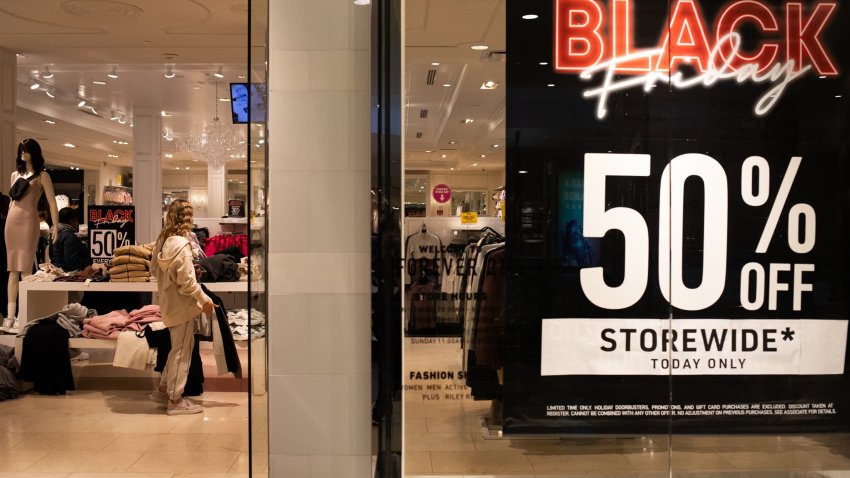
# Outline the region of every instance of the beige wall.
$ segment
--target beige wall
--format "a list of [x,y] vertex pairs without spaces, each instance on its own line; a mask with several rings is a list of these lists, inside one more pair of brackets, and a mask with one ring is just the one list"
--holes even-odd
[[368,478],[371,473],[370,344],[370,6],[358,6],[347,0],[270,0],[268,152],[269,176],[268,247],[270,476],[282,478]]

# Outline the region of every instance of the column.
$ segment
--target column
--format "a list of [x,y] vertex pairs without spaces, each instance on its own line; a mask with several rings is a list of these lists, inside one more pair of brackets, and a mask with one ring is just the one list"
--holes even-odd
[[15,156],[17,151],[16,128],[16,78],[17,58],[15,53],[4,49],[0,48],[0,174],[2,191],[7,192],[11,186],[11,174],[15,169]]
[[370,6],[332,0],[270,0],[268,161],[269,173],[268,249],[269,349],[269,476],[279,478],[369,478],[371,473],[370,320]]
[[140,243],[146,243],[154,241],[160,232],[162,224],[162,208],[161,131],[161,114],[159,108],[135,106],[133,110],[133,120],[134,124],[132,145],[133,151],[133,197],[136,210],[136,240]]
[[207,172],[208,179],[207,184],[207,216],[213,218],[219,218],[225,215],[227,211],[226,205],[227,195],[226,165],[215,167],[209,164]]

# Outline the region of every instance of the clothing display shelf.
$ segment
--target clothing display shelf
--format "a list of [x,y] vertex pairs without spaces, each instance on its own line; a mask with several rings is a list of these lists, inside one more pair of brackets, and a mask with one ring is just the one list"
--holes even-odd
[[[49,315],[61,309],[68,304],[68,292],[142,292],[157,293],[157,282],[124,283],[116,282],[93,282],[88,284],[79,282],[21,282],[19,293],[19,319],[21,329],[30,320]],[[212,293],[248,293],[248,281],[234,282],[205,283]],[[79,338],[71,338],[70,347],[83,348],[115,348],[116,341],[110,340]],[[261,283],[251,283],[251,293],[263,292],[265,286]],[[20,349],[16,346],[16,353]]]

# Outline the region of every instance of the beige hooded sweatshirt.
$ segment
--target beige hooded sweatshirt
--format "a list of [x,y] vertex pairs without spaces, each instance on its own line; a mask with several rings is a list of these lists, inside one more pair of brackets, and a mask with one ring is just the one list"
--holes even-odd
[[154,250],[152,257],[151,273],[158,283],[159,301],[163,322],[166,327],[172,327],[192,320],[200,314],[205,303],[213,301],[201,290],[196,278],[191,244],[188,239],[180,236],[172,236],[167,238],[160,250]]

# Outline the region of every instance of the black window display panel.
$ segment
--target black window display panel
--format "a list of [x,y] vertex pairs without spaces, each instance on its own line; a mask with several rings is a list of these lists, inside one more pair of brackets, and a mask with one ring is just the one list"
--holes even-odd
[[[599,75],[588,81],[553,71],[554,3],[549,0],[507,1],[508,62],[507,67],[507,302],[506,367],[504,377],[504,430],[506,434],[665,433],[670,430],[670,417],[612,417],[546,416],[547,405],[654,404],[671,404],[786,403],[831,402],[837,415],[728,417],[674,417],[672,426],[681,433],[846,431],[850,422],[846,365],[844,375],[719,375],[715,376],[581,375],[541,376],[541,325],[546,318],[701,319],[847,319],[848,257],[845,246],[850,240],[848,209],[848,81],[843,72],[850,70],[850,37],[843,25],[850,24],[846,5],[839,5],[821,36],[840,73],[837,77],[820,78],[814,71],[791,83],[768,115],[754,116],[752,107],[770,85],[721,81],[708,88],[700,86],[680,91],[663,83],[647,92],[638,87],[610,94],[607,117],[596,118],[596,100],[583,98],[581,92],[600,83]],[[672,159],[684,153],[704,153],[720,163],[728,178],[728,242],[725,291],[714,304],[697,312],[672,308],[663,297],[658,278],[659,208],[662,172]],[[649,177],[609,177],[606,182],[605,208],[627,207],[643,215],[649,234],[649,268],[646,292],[634,305],[622,310],[606,310],[591,303],[583,292],[579,278],[582,267],[602,266],[609,286],[623,281],[624,234],[611,230],[602,238],[570,238],[571,228],[581,228],[581,216],[569,211],[571,200],[564,197],[571,180],[583,178],[586,153],[648,154],[651,158]],[[777,310],[746,311],[740,306],[740,272],[745,263],[813,263],[817,271],[810,276],[815,292],[803,295],[802,311],[791,311],[791,294],[780,294]],[[785,212],[766,254],[753,251],[792,155],[804,157],[786,204],[808,203],[817,211],[816,247],[804,257],[788,249]],[[701,285],[704,237],[713,233],[702,228],[706,189],[701,180],[687,179],[684,196],[683,283],[690,288]],[[631,1],[634,11],[632,27],[635,48],[657,47],[674,3]],[[770,197],[763,207],[747,206],[740,195],[741,162],[753,155],[765,157],[770,166]],[[704,1],[698,5],[710,29],[725,2]],[[745,51],[757,47],[757,30],[745,25],[741,30]],[[766,2],[780,21],[780,36],[783,32],[785,2]],[[541,16],[533,22],[520,18],[531,11]],[[571,213],[579,224],[568,224]],[[802,8],[809,15],[814,3]]]

